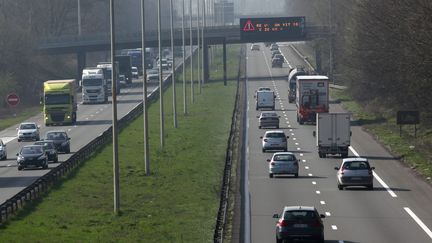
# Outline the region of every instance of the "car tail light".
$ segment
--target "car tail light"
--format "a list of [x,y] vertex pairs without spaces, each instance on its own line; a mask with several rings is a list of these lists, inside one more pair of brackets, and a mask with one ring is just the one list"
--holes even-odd
[[277,224],[277,226],[282,227],[287,227],[288,226],[288,222],[286,220],[280,219]]
[[313,227],[321,227],[321,222],[318,220],[314,220],[316,221],[313,221],[310,225]]

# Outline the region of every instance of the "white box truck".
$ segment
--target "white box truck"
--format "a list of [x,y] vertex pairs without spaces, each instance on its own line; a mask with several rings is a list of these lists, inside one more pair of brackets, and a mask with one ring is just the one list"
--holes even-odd
[[82,104],[95,103],[108,103],[108,98],[107,81],[101,68],[85,68],[82,72],[81,86],[82,88]]
[[256,94],[256,110],[262,109],[265,108],[269,108],[272,110],[276,109],[275,108],[275,96],[273,91],[266,91],[262,90],[264,91],[257,91]]
[[348,156],[348,151],[350,144],[351,132],[350,127],[350,123],[351,115],[348,113],[318,113],[316,117],[316,133],[314,132],[315,137],[316,135],[316,144],[318,148],[319,157],[322,158],[326,157],[327,154],[340,154],[344,158]]

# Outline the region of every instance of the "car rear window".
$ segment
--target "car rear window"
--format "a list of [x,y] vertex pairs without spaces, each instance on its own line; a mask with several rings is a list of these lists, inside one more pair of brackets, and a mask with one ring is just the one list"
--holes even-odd
[[314,211],[306,210],[300,210],[296,211],[286,211],[284,215],[284,219],[287,220],[295,220],[302,219],[300,220],[316,219],[317,217]]
[[369,169],[370,167],[368,162],[362,161],[354,161],[350,162],[345,162],[343,166],[343,169],[352,170],[362,170]]
[[293,155],[285,154],[281,155],[275,155],[274,158],[275,161],[295,161],[296,159],[297,158]]
[[284,138],[285,136],[285,134],[283,133],[267,133],[266,136],[268,138]]

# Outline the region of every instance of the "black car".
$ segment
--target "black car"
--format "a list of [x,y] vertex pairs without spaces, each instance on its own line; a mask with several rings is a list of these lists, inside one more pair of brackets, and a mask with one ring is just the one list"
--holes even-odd
[[293,240],[310,240],[314,242],[324,242],[324,226],[321,218],[325,218],[325,215],[319,215],[315,207],[307,206],[285,206],[281,215],[276,214],[272,217],[278,219],[276,226],[276,242],[278,243],[287,242]]
[[58,152],[70,153],[70,138],[65,131],[61,130],[57,130],[59,131],[48,131],[45,136],[44,140],[49,140],[54,142],[55,148]]
[[58,154],[56,149],[55,146],[54,142],[51,140],[46,140],[42,141],[39,141],[34,143],[34,145],[42,145],[44,148],[48,157],[48,161],[52,161],[56,163],[58,162]]
[[19,153],[16,154],[17,158],[18,170],[22,170],[28,167],[42,167],[43,169],[47,169],[48,167],[48,158],[44,149],[42,145],[27,145],[23,147],[22,147]]

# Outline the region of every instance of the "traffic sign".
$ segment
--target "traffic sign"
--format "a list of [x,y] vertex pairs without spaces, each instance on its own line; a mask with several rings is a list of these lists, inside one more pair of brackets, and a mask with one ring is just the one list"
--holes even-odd
[[19,104],[20,100],[19,96],[15,93],[11,93],[7,95],[6,99],[7,103],[11,106],[17,106],[15,105]]
[[240,37],[242,41],[247,42],[261,42],[284,41],[292,41],[303,40],[306,36],[305,16],[300,16],[298,17],[288,17],[266,18],[240,18]]

